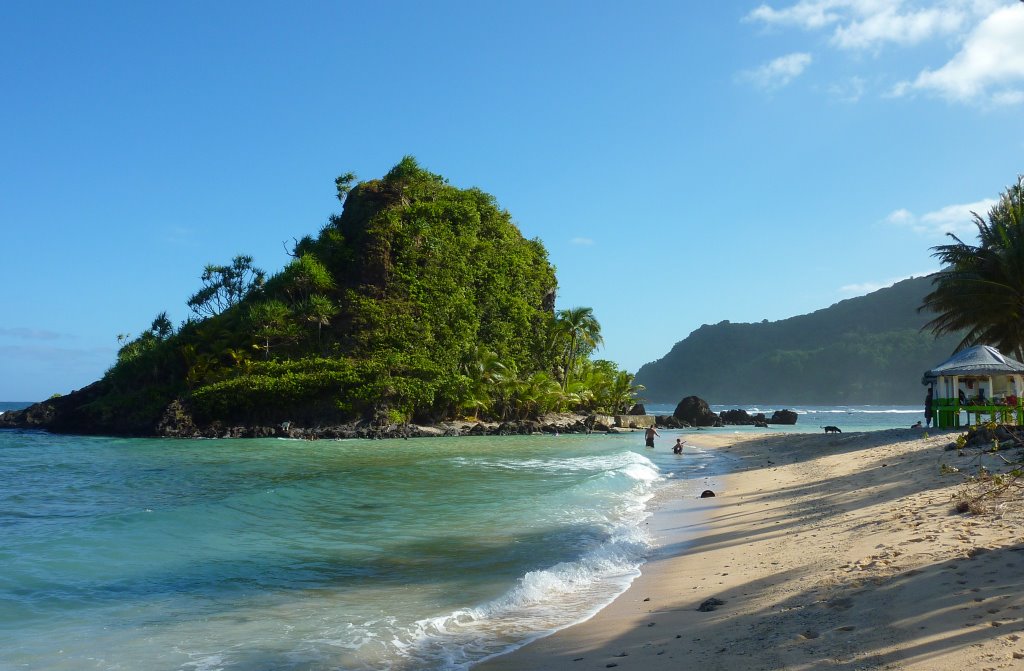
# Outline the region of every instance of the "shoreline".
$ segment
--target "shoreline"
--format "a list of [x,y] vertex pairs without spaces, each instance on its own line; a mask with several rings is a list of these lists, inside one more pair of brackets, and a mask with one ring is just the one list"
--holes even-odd
[[[1024,662],[1024,567],[1024,502],[1001,501],[989,515],[955,515],[951,499],[963,486],[963,475],[942,475],[942,464],[965,471],[977,463],[996,470],[999,455],[943,449],[961,432],[891,429],[829,436],[820,434],[700,435],[689,441],[699,447],[719,450],[737,460],[733,472],[713,476],[715,499],[663,499],[649,519],[656,547],[629,588],[590,619],[473,666],[474,671],[629,669],[677,669],[681,663],[712,669],[913,669],[1012,668]],[[723,602],[709,611],[697,610],[709,598]]]

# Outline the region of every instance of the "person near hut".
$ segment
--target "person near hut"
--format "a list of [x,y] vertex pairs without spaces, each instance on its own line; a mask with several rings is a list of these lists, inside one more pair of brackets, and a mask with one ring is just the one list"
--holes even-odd
[[933,418],[933,391],[932,387],[929,387],[927,393],[924,405],[924,414],[927,427],[930,429]]

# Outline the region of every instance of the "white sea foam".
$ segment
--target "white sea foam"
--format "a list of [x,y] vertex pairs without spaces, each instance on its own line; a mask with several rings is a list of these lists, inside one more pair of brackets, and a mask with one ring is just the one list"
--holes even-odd
[[[505,595],[475,607],[459,609],[446,615],[419,620],[397,635],[391,643],[405,658],[425,668],[465,669],[483,659],[510,651],[536,639],[591,617],[627,588],[639,573],[639,568],[651,546],[643,521],[649,514],[644,504],[653,496],[652,484],[663,478],[656,466],[643,455],[627,451],[617,454],[559,459],[561,469],[590,465],[587,470],[598,471],[601,480],[618,477],[626,487],[612,498],[618,501],[604,517],[606,532],[602,540],[585,550],[579,558],[525,573]],[[548,460],[531,460],[528,468],[545,469],[552,466]],[[592,508],[577,511],[578,515],[595,514]],[[597,486],[596,480],[585,483],[579,487]],[[525,467],[528,462],[520,461],[517,466]]]
[[491,602],[472,608],[460,609],[450,614],[418,621],[391,643],[407,658],[435,669],[438,664],[453,671],[466,669],[483,659],[507,652],[534,640],[591,617],[627,588],[639,573],[639,568],[651,543],[639,525],[619,527],[606,542],[593,549],[576,561],[560,563],[547,569],[529,572],[521,578],[512,590]]

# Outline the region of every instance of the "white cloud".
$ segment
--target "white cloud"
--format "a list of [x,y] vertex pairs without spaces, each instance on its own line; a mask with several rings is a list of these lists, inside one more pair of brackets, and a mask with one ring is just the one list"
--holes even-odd
[[[972,101],[1004,106],[1024,104],[1024,4],[1007,0],[799,0],[774,6],[764,3],[744,16],[744,20],[773,28],[793,27],[807,31],[826,33],[831,48],[847,52],[876,52],[888,45],[908,47],[939,39],[951,47],[947,55],[915,76],[906,72],[895,76],[901,80],[889,89],[889,96],[898,97],[914,92],[933,94],[958,102]],[[841,100],[846,98],[829,87],[828,91]]]
[[946,233],[953,233],[959,236],[975,232],[972,213],[976,213],[984,217],[998,201],[994,199],[985,199],[971,203],[950,205],[934,211],[918,216],[905,209],[898,209],[888,215],[885,220],[888,223],[909,229],[918,234],[932,236],[942,235]]
[[763,3],[747,15],[744,20],[772,26],[793,26],[811,31],[828,28],[832,30],[831,43],[839,48],[853,50],[875,48],[886,43],[906,45],[915,44],[934,37],[946,35],[961,29],[972,17],[989,13],[999,6],[994,0],[947,0],[938,3],[908,2],[904,0],[802,0],[779,10]]
[[575,237],[570,240],[570,244],[577,246],[592,246],[596,243],[593,239],[584,237]]
[[913,82],[901,82],[893,91],[898,95],[914,90],[936,93],[948,99],[960,102],[974,101],[1001,104],[1018,104],[1024,101],[1024,48],[1024,5],[1018,3],[994,11],[969,34],[959,52],[945,65],[935,70],[923,70]]
[[812,61],[811,55],[807,53],[793,53],[775,59],[758,68],[741,73],[743,78],[764,89],[776,89],[786,86],[794,79],[802,74]]
[[917,44],[933,37],[950,34],[960,29],[968,18],[965,13],[953,8],[938,9],[934,8],[901,13],[895,8],[890,7],[837,27],[831,39],[832,43],[841,49],[862,50],[875,48],[884,43],[893,43],[903,45]]
[[843,16],[833,9],[842,3],[823,1],[808,1],[804,0],[787,8],[778,10],[766,5],[761,5],[749,13],[744,20],[753,21],[761,21],[768,24],[795,25],[808,29],[818,29],[839,21]]

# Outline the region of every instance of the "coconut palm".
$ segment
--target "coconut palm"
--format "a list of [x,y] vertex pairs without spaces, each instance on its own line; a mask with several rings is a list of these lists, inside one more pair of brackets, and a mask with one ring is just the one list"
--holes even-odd
[[593,309],[589,307],[577,307],[560,310],[557,314],[557,323],[559,328],[568,340],[562,385],[564,391],[573,373],[573,367],[580,357],[600,346],[603,342],[600,332],[601,328],[599,323],[593,315]]
[[633,384],[635,376],[625,371],[618,371],[612,379],[608,393],[610,414],[621,414],[627,412],[632,404],[636,401],[638,394],[645,390],[644,385]]
[[473,419],[478,418],[480,410],[489,411],[494,402],[494,398],[498,392],[498,385],[508,377],[510,372],[495,352],[474,346],[467,354],[462,367],[462,372],[469,380],[463,407],[473,408]]
[[1024,176],[1019,176],[1016,185],[1009,187],[989,213],[987,221],[973,212],[973,222],[978,230],[978,245],[967,244],[951,232],[946,234],[955,242],[933,247],[933,256],[941,260],[944,266],[933,281],[933,291],[926,296],[920,309],[936,312],[937,316],[926,324],[936,336],[964,331],[964,336],[957,349],[981,343],[993,345],[1004,351],[1013,352],[1019,359],[1024,358]]

